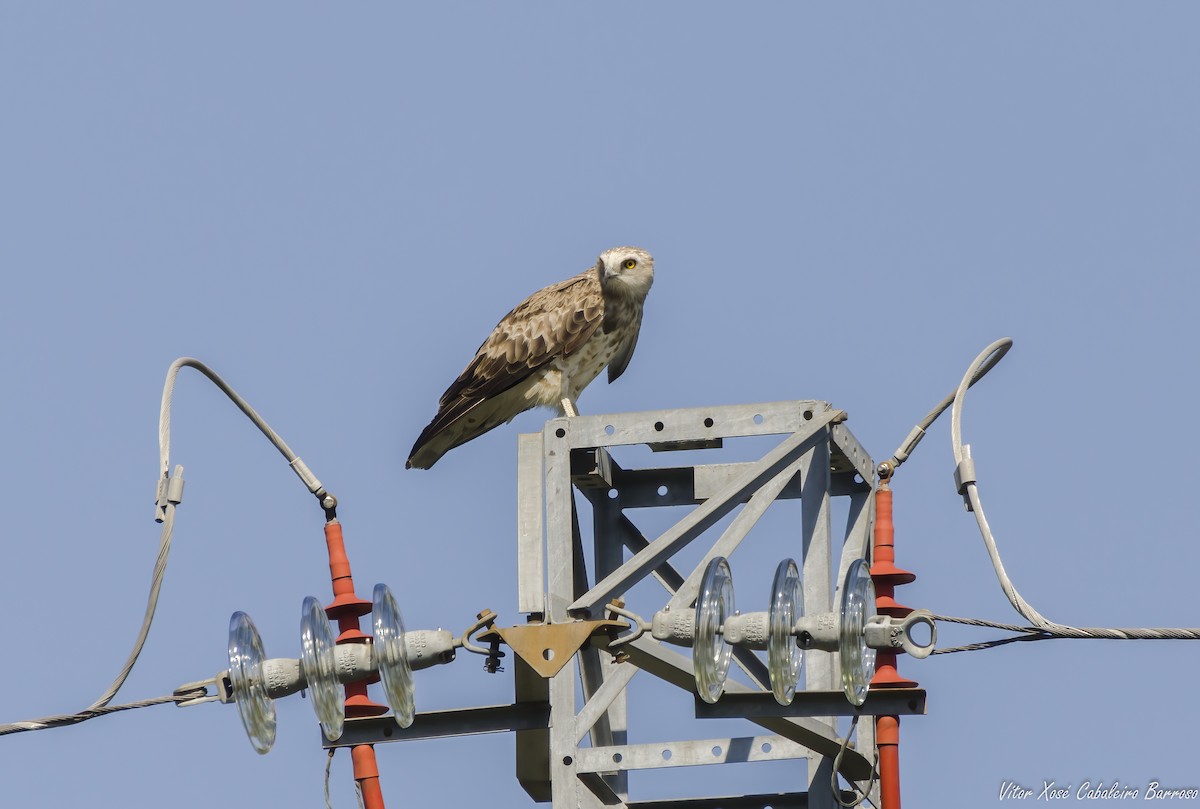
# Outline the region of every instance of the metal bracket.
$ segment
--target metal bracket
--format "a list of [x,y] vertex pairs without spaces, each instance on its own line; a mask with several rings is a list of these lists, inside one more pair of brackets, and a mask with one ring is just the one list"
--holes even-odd
[[769,693],[726,693],[716,703],[710,704],[697,697],[695,701],[695,714],[697,718],[728,718],[807,717],[831,715],[849,716],[906,715],[924,715],[926,711],[926,690],[918,688],[871,688],[862,706],[855,706],[848,702],[843,691],[797,691],[791,704],[782,707]]
[[627,630],[629,626],[625,622],[609,620],[593,620],[553,624],[533,624],[503,628],[494,628],[477,636],[480,641],[491,641],[497,637],[501,639],[524,661],[541,676],[548,679],[556,675],[589,638],[601,632],[608,633]]

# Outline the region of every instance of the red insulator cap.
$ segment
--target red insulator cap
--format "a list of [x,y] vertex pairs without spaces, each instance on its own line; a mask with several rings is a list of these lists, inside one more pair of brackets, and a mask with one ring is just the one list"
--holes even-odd
[[878,560],[869,568],[873,579],[877,584],[882,581],[894,585],[898,585],[910,583],[916,580],[916,574],[896,567],[891,560]]
[[327,616],[332,620],[338,620],[344,618],[357,618],[371,613],[373,606],[372,602],[358,598],[354,592],[339,595],[325,609]]
[[876,607],[878,613],[892,617],[899,618],[903,618],[909,615],[913,609],[896,601],[894,598],[886,595],[879,595],[876,599]]
[[345,714],[347,718],[359,718],[379,716],[386,713],[390,710],[388,706],[377,703],[365,695],[348,696],[345,701]]
[[356,628],[351,628],[340,633],[336,641],[337,644],[350,643],[365,643],[371,640],[372,636],[364,633],[360,630]]
[[893,651],[881,650],[877,653],[876,664],[876,672],[870,683],[870,688],[914,688],[918,686],[917,682],[900,676],[896,668],[897,653]]

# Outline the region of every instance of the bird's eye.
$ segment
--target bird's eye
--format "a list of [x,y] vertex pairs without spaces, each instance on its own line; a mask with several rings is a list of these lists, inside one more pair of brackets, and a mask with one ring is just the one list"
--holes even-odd
[[624,261],[622,265],[625,270],[630,270],[634,269],[637,265],[637,260],[629,258]]

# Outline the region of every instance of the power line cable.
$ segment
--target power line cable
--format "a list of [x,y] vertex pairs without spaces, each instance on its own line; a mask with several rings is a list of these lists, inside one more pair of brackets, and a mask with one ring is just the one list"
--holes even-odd
[[202,687],[188,691],[182,691],[171,695],[141,700],[131,703],[88,708],[75,714],[62,714],[0,725],[0,736],[22,732],[40,730],[77,724],[97,717],[119,712],[170,703],[179,704],[183,702],[207,696],[207,690]]
[[143,620],[132,649],[117,676],[100,697],[83,711],[0,725],[0,735],[74,724],[110,713],[172,702],[179,703],[197,697],[195,693],[162,697],[116,706],[108,705],[128,678],[144,647],[155,615],[171,547],[176,508],[181,503],[184,484],[182,465],[175,466],[174,475],[170,475],[170,423],[173,394],[178,372],[185,367],[195,368],[214,383],[255,425],[279,451],[310,492],[316,496],[328,514],[336,505],[336,499],[326,491],[320,482],[299,457],[243,397],[205,364],[193,358],[183,357],[174,361],[168,369],[163,391],[159,423],[160,476],[157,482],[155,519],[162,524],[159,546]]
[[956,464],[955,479],[959,494],[963,496],[967,507],[974,515],[1002,590],[1016,611],[1033,625],[1024,627],[969,619],[955,619],[942,616],[934,616],[939,620],[998,628],[1024,633],[1017,637],[959,647],[934,650],[934,655],[988,648],[1015,642],[1043,640],[1057,638],[1087,638],[1133,640],[1154,640],[1171,639],[1200,640],[1200,628],[1136,628],[1076,627],[1051,621],[1046,618],[1021,596],[1004,568],[992,530],[985,516],[978,488],[974,465],[969,446],[962,441],[962,411],[967,389],[1002,358],[1012,346],[1012,339],[1004,338],[991,344],[972,362],[953,397],[951,432],[953,452]]
[[174,388],[177,375],[183,367],[190,367],[200,372],[215,384],[254,424],[287,460],[289,465],[309,490],[325,505],[326,499],[331,497],[305,463],[251,406],[217,374],[201,361],[188,357],[182,357],[174,361],[168,370],[163,392],[159,424],[160,473],[164,481],[168,475],[170,446],[170,415]]
[[[954,403],[957,397],[957,390],[950,393],[937,405],[913,428],[889,461],[886,462],[888,476],[909,457],[924,436],[928,429],[944,411]],[[1004,356],[1012,346],[1012,340],[1000,340],[995,346],[1001,343],[1007,343],[987,353],[987,360],[967,375],[963,381],[969,380],[967,387],[972,386],[985,376]]]

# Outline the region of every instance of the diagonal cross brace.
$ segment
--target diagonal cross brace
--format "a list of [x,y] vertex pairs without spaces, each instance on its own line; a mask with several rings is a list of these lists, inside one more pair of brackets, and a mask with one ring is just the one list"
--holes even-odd
[[799,460],[792,463],[773,479],[769,481],[752,496],[711,549],[703,556],[700,562],[668,602],[667,609],[676,610],[690,608],[696,600],[705,571],[711,560],[719,556],[729,557],[790,481],[799,473],[801,464]]
[[[766,667],[752,650],[734,646],[733,650],[734,662],[756,683],[765,689],[768,687],[769,675]],[[646,548],[649,544],[640,531],[625,514],[621,514],[617,523],[621,543],[635,554]],[[674,596],[684,582],[684,577],[667,561],[663,561],[652,573],[668,593]],[[594,497],[586,492],[595,490],[585,490],[585,496]]]
[[681,548],[685,546],[721,519],[755,491],[777,476],[825,437],[828,424],[845,419],[844,411],[830,409],[816,414],[802,429],[791,435],[757,462],[753,463],[744,473],[696,508],[628,561],[568,606],[568,612],[584,611],[593,612],[617,594],[628,590]]

